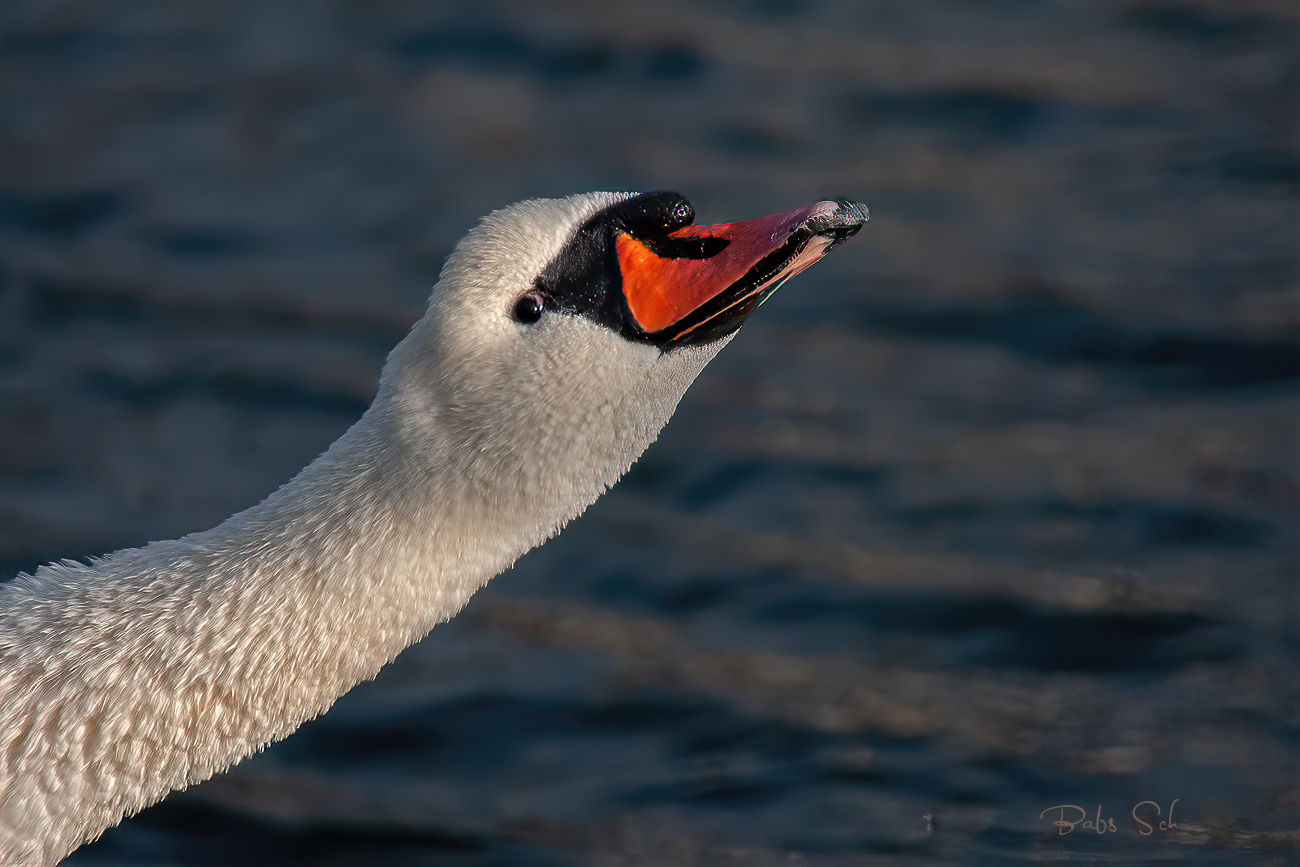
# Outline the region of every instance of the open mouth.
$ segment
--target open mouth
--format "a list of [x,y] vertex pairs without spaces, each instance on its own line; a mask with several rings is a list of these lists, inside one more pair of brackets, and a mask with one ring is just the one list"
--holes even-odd
[[822,201],[784,213],[742,222],[681,228],[654,240],[619,231],[615,239],[629,323],[641,337],[666,351],[677,346],[707,343],[738,330],[748,316],[787,280],[817,262],[825,253],[858,231],[869,217],[866,206],[842,199]]

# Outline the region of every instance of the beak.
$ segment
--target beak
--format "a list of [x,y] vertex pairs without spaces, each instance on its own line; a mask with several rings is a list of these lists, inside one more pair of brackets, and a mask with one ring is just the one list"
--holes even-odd
[[818,202],[798,209],[749,221],[683,228],[657,239],[639,238],[618,230],[616,245],[626,307],[635,328],[665,351],[679,345],[709,342],[737,330],[750,313],[787,280],[815,263],[829,250],[857,232],[868,219],[868,209],[860,203],[838,200]]

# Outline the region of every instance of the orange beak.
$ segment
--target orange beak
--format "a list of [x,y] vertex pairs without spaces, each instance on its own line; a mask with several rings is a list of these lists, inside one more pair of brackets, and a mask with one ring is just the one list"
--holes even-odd
[[682,228],[659,239],[639,239],[621,230],[616,233],[616,246],[625,302],[636,327],[665,349],[685,343],[703,343],[737,330],[747,316],[788,279],[809,267],[833,247],[857,232],[869,217],[865,205],[839,200],[819,202],[791,211],[749,221]]

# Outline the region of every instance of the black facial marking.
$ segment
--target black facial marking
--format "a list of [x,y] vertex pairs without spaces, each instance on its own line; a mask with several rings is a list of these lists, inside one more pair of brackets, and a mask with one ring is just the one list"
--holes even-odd
[[587,317],[621,333],[630,317],[621,289],[621,276],[615,244],[615,226],[606,208],[582,225],[572,238],[537,278],[535,286],[547,309]]
[[683,327],[722,300],[714,299],[686,320],[660,332],[647,333],[639,327],[627,306],[617,254],[616,239],[619,232],[627,233],[662,258],[711,258],[731,243],[722,237],[669,239],[668,234],[693,224],[695,213],[688,200],[679,193],[662,191],[636,195],[604,209],[589,219],[537,279],[536,286],[546,308],[587,317],[632,340],[654,344],[665,351],[684,343],[704,343],[735,330],[740,324],[731,317],[721,317],[713,328],[699,328],[684,336]]
[[[655,254],[663,256],[657,245],[675,246],[679,241],[667,238],[668,234],[694,222],[694,212],[688,200],[677,192],[661,191],[636,195],[603,209],[585,222],[565,247],[537,278],[536,287],[548,309],[585,316],[631,339],[649,340],[649,336],[636,326],[625,300],[615,241],[619,231],[649,245]],[[682,243],[688,257],[702,258],[705,244]],[[721,247],[710,245],[713,255],[727,245],[724,240]]]
[[611,219],[627,233],[644,244],[660,258],[677,258],[700,259],[710,258],[725,249],[731,242],[721,238],[669,238],[669,234],[692,224],[695,218],[693,207],[680,193],[661,191],[634,196],[607,209]]
[[731,243],[727,239],[716,237],[704,237],[702,238],[686,238],[638,239],[660,258],[671,259],[704,259],[711,258],[724,250]]
[[677,192],[661,191],[637,195],[612,206],[605,211],[630,234],[642,240],[665,237],[672,232],[693,224],[695,217],[694,210],[687,199]]

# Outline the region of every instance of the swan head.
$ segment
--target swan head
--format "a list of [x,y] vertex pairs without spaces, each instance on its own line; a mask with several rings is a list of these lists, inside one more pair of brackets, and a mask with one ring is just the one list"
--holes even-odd
[[[492,213],[461,240],[445,264],[424,317],[389,356],[374,409],[389,418],[409,458],[455,464],[459,502],[486,500],[498,509],[555,511],[560,523],[577,514],[618,478],[656,437],[692,381],[768,294],[863,226],[867,208],[847,201],[826,201],[753,221],[696,227],[690,203],[678,193],[593,193],[552,200],[528,200]],[[540,519],[543,535],[557,528],[554,519]]]

